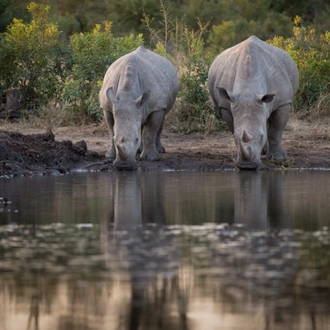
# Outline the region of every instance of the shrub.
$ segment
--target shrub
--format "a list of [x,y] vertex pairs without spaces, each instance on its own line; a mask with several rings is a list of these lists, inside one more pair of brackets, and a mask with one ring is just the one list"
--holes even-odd
[[299,70],[299,87],[296,96],[294,105],[296,111],[302,116],[325,114],[330,114],[330,109],[329,105],[330,97],[330,87],[329,83],[330,77],[330,31],[323,34],[317,35],[314,29],[310,27],[300,27],[301,19],[297,16],[294,21],[293,38],[274,37],[270,43],[287,51],[293,58]]
[[190,30],[188,37],[190,42],[183,65],[181,69],[180,80],[181,88],[179,93],[178,104],[180,107],[180,112],[176,113],[183,126],[181,130],[188,132],[198,131],[207,132],[214,131],[220,128],[221,125],[218,124],[216,115],[213,109],[213,104],[209,98],[209,94],[207,82],[208,76],[208,72],[211,61],[211,56],[205,51],[203,39]]
[[98,94],[102,84],[104,75],[109,66],[118,58],[131,51],[143,44],[143,39],[141,35],[136,36],[132,35],[117,38],[112,35],[111,30],[112,22],[104,22],[103,26],[98,24],[91,32],[71,35],[69,48],[72,54],[73,63],[72,72],[67,78],[63,87],[62,100],[62,109],[69,111],[73,111],[77,117],[86,115],[95,121],[101,120],[102,114],[99,107]]
[[176,61],[180,64],[178,69],[180,80],[180,88],[175,111],[177,119],[181,124],[179,130],[186,133],[198,131],[203,132],[213,132],[223,129],[224,125],[218,114],[214,112],[213,103],[209,96],[208,83],[207,83],[209,67],[213,59],[210,53],[205,49],[202,35],[206,28],[199,23],[200,28],[198,32],[192,30],[185,27],[180,31],[180,37],[176,45]]
[[208,27],[198,22],[199,30],[195,31],[189,28],[182,22],[177,20],[172,21],[168,10],[161,1],[161,13],[163,17],[162,23],[163,29],[156,30],[151,27],[152,20],[145,14],[144,21],[150,34],[149,38],[154,47],[155,52],[170,59],[176,68],[179,76],[180,87],[177,99],[173,109],[166,117],[166,123],[172,131],[187,133],[199,131],[204,132],[210,132],[222,129],[223,126],[213,109],[213,105],[210,99],[207,85],[208,71],[211,61],[211,57],[204,47],[204,41],[202,37]]
[[64,48],[58,39],[59,33],[57,25],[51,22],[49,16],[49,6],[37,4],[32,2],[27,7],[28,12],[31,14],[32,18],[31,22],[27,24],[20,20],[14,19],[8,28],[6,32],[1,35],[0,42],[1,47],[0,54],[0,83],[2,92],[10,88],[14,87],[18,89],[21,97],[21,103],[24,108],[35,108],[52,100],[58,98],[62,83],[66,76],[70,65],[70,61]]

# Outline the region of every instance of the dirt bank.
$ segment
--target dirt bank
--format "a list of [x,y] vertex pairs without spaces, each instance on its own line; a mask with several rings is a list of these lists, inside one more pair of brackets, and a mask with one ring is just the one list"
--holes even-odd
[[[107,130],[104,124],[97,126],[61,127],[54,128],[50,131],[45,128],[34,128],[27,124],[1,123],[0,138],[0,176],[7,176],[41,174],[61,174],[79,170],[108,171],[115,170],[110,161],[105,159],[104,155],[109,145],[109,139]],[[163,133],[163,143],[167,151],[158,162],[139,161],[139,170],[147,171],[181,170],[190,171],[212,171],[228,169],[234,169],[233,156],[235,152],[235,145],[230,132],[226,131],[208,135],[198,134],[180,135],[165,129]],[[330,119],[314,121],[313,123],[291,118],[283,137],[283,145],[288,155],[288,160],[281,163],[274,163],[263,158],[262,170],[281,168],[330,168]]]

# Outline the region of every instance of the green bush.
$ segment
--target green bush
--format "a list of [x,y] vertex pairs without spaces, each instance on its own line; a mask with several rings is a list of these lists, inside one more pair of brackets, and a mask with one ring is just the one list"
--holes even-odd
[[217,123],[217,119],[214,112],[212,103],[209,99],[209,93],[207,84],[208,72],[211,61],[209,54],[205,52],[203,40],[191,32],[190,38],[190,42],[187,54],[185,60],[181,69],[180,82],[181,87],[179,92],[178,103],[180,107],[180,112],[177,113],[179,119],[183,125],[181,129],[185,132],[202,131],[215,131],[220,127]]
[[180,43],[181,47],[187,42],[184,49],[178,48],[180,54],[184,54],[180,67],[178,70],[180,77],[180,87],[177,104],[180,108],[176,113],[177,118],[181,124],[180,132],[193,132],[197,131],[204,132],[212,132],[220,130],[224,127],[223,122],[213,108],[213,103],[209,96],[208,83],[207,83],[209,67],[214,57],[205,49],[204,42],[202,35],[206,27],[202,27],[200,23],[200,29],[198,33],[186,28],[182,30],[182,35],[181,39],[186,41]]
[[330,115],[330,87],[329,83],[330,79],[330,31],[323,34],[317,35],[314,29],[310,27],[300,27],[301,19],[298,17],[295,18],[295,25],[293,29],[293,38],[274,37],[270,43],[287,51],[293,58],[298,68],[299,74],[299,86],[295,100],[295,111],[303,116],[326,114]]
[[111,32],[111,22],[104,22],[103,27],[97,24],[91,32],[71,35],[69,47],[72,54],[73,64],[72,71],[64,83],[62,95],[62,109],[74,112],[76,116],[86,115],[96,122],[102,119],[102,113],[99,107],[98,94],[102,84],[105,72],[108,68],[116,59],[133,50],[144,43],[141,35],[115,38]]
[[28,12],[31,14],[32,18],[31,22],[27,24],[20,20],[14,19],[5,33],[1,34],[0,41],[1,50],[0,51],[0,82],[1,90],[5,91],[12,87],[18,88],[20,94],[22,107],[30,109],[45,104],[51,100],[58,99],[62,84],[68,72],[70,61],[63,46],[59,41],[59,32],[56,24],[51,22],[49,16],[49,6],[37,4],[32,2],[27,7]]
[[206,132],[212,132],[223,128],[222,122],[214,112],[212,103],[209,97],[207,82],[209,68],[211,61],[211,57],[204,47],[204,41],[202,37],[208,26],[203,26],[198,20],[199,31],[194,31],[181,21],[171,19],[167,9],[162,3],[161,5],[161,13],[163,17],[162,24],[163,28],[156,30],[151,27],[152,21],[146,14],[144,20],[150,34],[149,38],[151,42],[155,52],[171,60],[177,70],[180,83],[180,87],[176,102],[173,109],[166,117],[166,123],[173,132],[187,133],[199,131]]

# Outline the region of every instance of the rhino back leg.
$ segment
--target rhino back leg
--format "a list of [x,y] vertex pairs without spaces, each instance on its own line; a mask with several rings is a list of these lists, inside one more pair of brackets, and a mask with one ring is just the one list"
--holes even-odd
[[166,151],[164,147],[161,142],[161,138],[160,138],[163,128],[164,121],[158,131],[156,138],[156,149],[157,149],[159,153],[165,153]]
[[283,132],[286,126],[288,121],[291,108],[291,104],[287,104],[273,111],[268,120],[268,138],[269,150],[267,156],[270,159],[277,161],[285,160],[287,157],[286,153],[282,146],[282,138]]
[[109,158],[113,160],[116,158],[116,152],[113,139],[114,131],[113,133],[114,120],[113,115],[110,111],[104,110],[103,111],[105,120],[107,124],[109,133],[110,139],[111,144],[108,152],[106,152],[105,157]]
[[143,130],[143,150],[141,154],[141,159],[145,159],[155,161],[160,159],[160,154],[158,149],[161,149],[160,135],[161,133],[165,116],[165,110],[156,111],[151,113],[148,118],[147,122]]

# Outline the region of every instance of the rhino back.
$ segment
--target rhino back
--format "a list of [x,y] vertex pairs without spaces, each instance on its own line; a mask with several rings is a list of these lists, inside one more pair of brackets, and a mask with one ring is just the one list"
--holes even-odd
[[224,51],[215,59],[210,68],[209,73],[209,87],[212,98],[220,104],[228,101],[221,100],[216,88],[221,87],[233,92],[239,92],[245,86],[254,86],[254,92],[258,94],[274,93],[276,96],[274,102],[274,109],[285,104],[291,103],[298,86],[298,70],[293,60],[288,53],[281,49],[263,42],[258,38],[253,36],[239,44]]
[[119,58],[110,66],[105,75],[103,85],[99,95],[101,108],[111,111],[112,107],[111,101],[106,96],[106,89],[112,87],[116,96],[122,90],[130,90],[133,98],[137,98],[150,89],[151,93],[147,105],[149,112],[161,109],[167,109],[168,112],[173,106],[178,90],[178,78],[176,70],[170,61],[159,55],[140,46],[134,51]]

